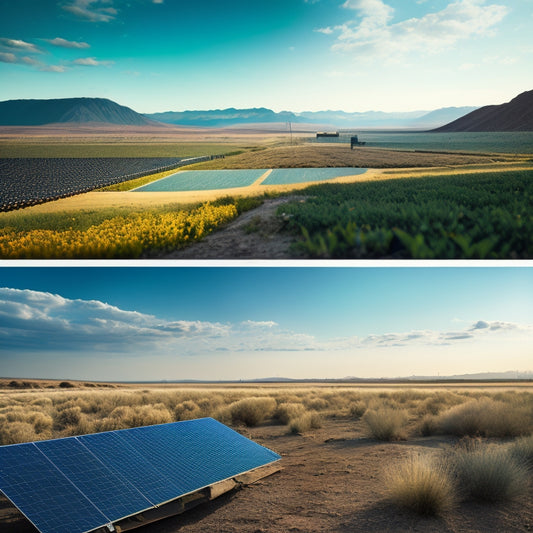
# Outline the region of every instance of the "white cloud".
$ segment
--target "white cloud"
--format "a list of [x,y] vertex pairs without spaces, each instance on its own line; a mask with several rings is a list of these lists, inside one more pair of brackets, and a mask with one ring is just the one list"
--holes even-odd
[[375,56],[392,59],[406,56],[415,52],[424,53],[437,53],[471,37],[489,34],[509,11],[504,5],[493,4],[487,5],[485,0],[458,0],[449,4],[443,10],[427,14],[419,18],[414,18],[392,23],[394,9],[381,0],[347,0],[342,6],[356,12],[357,19],[348,21],[335,27],[321,29],[322,33],[337,33],[337,42],[333,45],[332,50],[356,53],[359,57],[370,59]]
[[90,45],[88,43],[84,42],[69,41],[59,37],[52,39],[45,39],[46,42],[55,46],[59,47],[77,49],[83,49],[90,48]]
[[93,22],[111,22],[119,12],[113,7],[113,0],[75,0],[63,6],[64,10],[68,11],[78,17]]
[[73,61],[72,63],[76,65],[87,66],[105,66],[113,64],[113,62],[111,61],[100,61],[93,57],[90,57],[86,58],[80,58]]
[[53,68],[48,66],[32,57],[28,56],[18,56],[11,52],[0,52],[0,62],[16,64],[27,65],[36,67],[40,70],[44,71]]
[[386,4],[381,0],[346,0],[342,7],[359,11],[365,23],[379,26],[387,24],[392,18],[395,10],[390,6]]
[[17,56],[14,54],[10,52],[0,52],[0,62],[9,63],[17,63]]
[[0,38],[0,45],[5,49],[10,49],[16,51],[27,53],[42,53],[42,51],[35,45],[22,40],[4,38]]
[[66,351],[73,354],[90,352],[109,353],[124,353],[141,356],[147,353],[162,354],[199,355],[211,353],[296,352],[327,352],[340,351],[349,352],[362,349],[449,345],[455,343],[471,342],[491,336],[529,336],[533,331],[533,327],[501,321],[478,321],[456,331],[415,330],[404,332],[393,332],[362,337],[345,337],[320,340],[313,335],[287,330],[274,321],[259,321],[249,320],[238,323],[221,323],[205,321],[167,320],[135,311],[127,311],[100,301],[92,300],[67,299],[55,294],[38,291],[0,288],[0,352],[11,353],[15,351],[34,352]]

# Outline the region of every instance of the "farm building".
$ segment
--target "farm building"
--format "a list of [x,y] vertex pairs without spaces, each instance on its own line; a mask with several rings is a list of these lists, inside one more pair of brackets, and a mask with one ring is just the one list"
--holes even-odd
[[316,138],[331,137],[339,137],[339,132],[317,132],[316,134]]

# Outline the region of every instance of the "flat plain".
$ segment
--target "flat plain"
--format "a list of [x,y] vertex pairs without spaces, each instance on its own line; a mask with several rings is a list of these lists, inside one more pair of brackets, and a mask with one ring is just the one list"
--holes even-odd
[[[263,532],[396,532],[400,531],[465,532],[529,532],[533,524],[532,418],[533,390],[532,382],[384,383],[365,384],[316,382],[296,383],[124,384],[19,380],[3,380],[0,384],[0,412],[3,444],[211,416],[282,455],[281,471],[239,491],[226,494],[188,512],[138,529],[139,533],[191,533],[213,531],[242,533]],[[522,474],[511,480],[500,472],[495,483],[485,481],[485,496],[460,489],[461,469],[453,470],[453,504],[433,512],[416,510],[397,501],[391,489],[391,475],[413,458],[435,461],[468,456],[488,449],[520,465]],[[0,526],[7,533],[29,533],[36,530],[5,500],[0,501]],[[518,484],[505,495],[497,490],[508,483]],[[392,427],[391,433],[380,433],[380,422]],[[489,455],[489,466],[495,459]]]
[[[505,142],[499,151],[493,151],[495,140],[492,135],[488,141],[470,136],[469,150],[420,150],[411,142],[393,150],[383,146],[366,146],[351,150],[348,144],[309,142],[309,135],[299,134],[290,139],[277,133],[214,130],[142,136],[134,131],[129,136],[110,133],[99,135],[81,131],[68,139],[61,133],[39,137],[4,136],[0,141],[0,153],[5,159],[55,157],[86,159],[99,154],[112,159],[132,157],[191,157],[209,155],[226,157],[185,166],[186,171],[224,171],[272,169],[272,173],[291,173],[291,179],[242,182],[236,175],[217,188],[211,181],[208,188],[190,182],[184,191],[133,191],[176,172],[168,170],[88,192],[0,214],[0,257],[6,259],[68,259],[183,257],[198,258],[254,258],[252,253],[224,247],[224,230],[247,214],[252,214],[253,223],[243,228],[242,240],[254,232],[262,252],[256,258],[333,258],[512,259],[533,257],[531,204],[531,153],[505,153]],[[285,202],[264,221],[260,212],[264,204],[296,194],[295,202]],[[308,168],[324,169],[324,181],[305,181]],[[210,236],[223,242],[205,253],[198,242]],[[352,175],[331,178],[326,172],[341,168],[354,168]],[[522,146],[533,151],[527,137]],[[308,217],[309,210],[315,213],[314,220]]]

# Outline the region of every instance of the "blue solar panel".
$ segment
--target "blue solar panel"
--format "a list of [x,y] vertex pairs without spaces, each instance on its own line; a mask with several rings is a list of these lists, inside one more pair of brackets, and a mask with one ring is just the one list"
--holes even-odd
[[169,424],[136,428],[128,431],[116,432],[129,444],[151,463],[156,471],[164,471],[173,479],[181,495],[194,491],[221,480],[227,479],[262,465],[278,460],[280,456],[248,439],[213,419],[204,419],[179,422],[180,428],[179,432],[175,430],[174,424]]
[[107,467],[80,442],[76,439],[70,438],[34,443],[46,456],[110,521],[115,521],[130,515],[133,509],[143,510],[153,507],[153,503],[146,499],[137,489],[111,468]]
[[215,483],[278,460],[280,456],[248,439],[213,419],[201,419],[48,441],[0,447],[0,490],[44,533],[80,533],[89,531],[203,488]]
[[166,473],[165,469],[155,469],[148,459],[149,455],[153,450],[149,450],[148,456],[144,456],[120,436],[131,430],[122,430],[120,431],[95,434],[79,437],[80,441],[104,464],[109,468],[117,471],[143,494],[147,499],[156,504],[178,497],[180,493],[179,487],[174,482]]
[[33,443],[0,447],[0,489],[27,517],[40,531],[54,533],[82,533],[107,524],[109,520],[45,457]]

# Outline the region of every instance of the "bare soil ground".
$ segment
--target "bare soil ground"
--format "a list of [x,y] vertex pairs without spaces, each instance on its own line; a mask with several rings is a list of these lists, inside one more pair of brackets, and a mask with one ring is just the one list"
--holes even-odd
[[[237,428],[246,436],[282,455],[281,471],[239,491],[226,494],[215,500],[180,515],[137,529],[139,533],[254,533],[320,532],[337,533],[370,532],[498,533],[527,532],[533,529],[533,486],[517,503],[504,505],[490,505],[473,502],[459,504],[454,510],[439,518],[423,517],[398,509],[387,502],[384,475],[389,467],[411,453],[438,453],[441,448],[453,445],[455,441],[446,437],[412,437],[407,442],[383,443],[365,437],[361,422],[343,419],[328,419],[322,428],[302,435],[289,435],[285,426],[270,425],[256,428]],[[17,510],[5,500],[0,500],[0,528],[3,533],[32,533],[36,531]]]
[[[243,214],[237,219],[215,233],[208,235],[205,239],[186,248],[157,257],[163,259],[286,259],[297,258],[298,254],[292,251],[289,247],[297,240],[290,234],[281,232],[284,224],[283,219],[276,216],[277,209],[284,204],[295,199],[292,195],[273,199],[265,200],[262,205]],[[300,201],[304,201],[301,197],[297,197]]]

